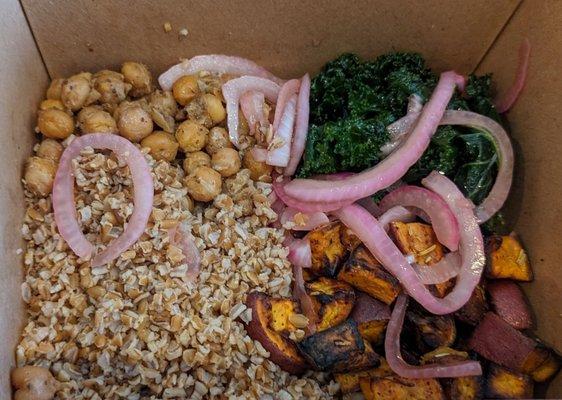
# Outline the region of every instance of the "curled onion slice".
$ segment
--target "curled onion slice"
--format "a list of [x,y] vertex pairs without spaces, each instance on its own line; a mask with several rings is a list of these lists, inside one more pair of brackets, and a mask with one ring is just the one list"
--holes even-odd
[[299,231],[309,231],[314,229],[319,226],[329,223],[328,217],[324,212],[304,213],[288,206],[281,215],[280,222],[284,228]]
[[284,204],[297,210],[302,212],[309,213],[325,210],[333,211],[336,210],[349,203],[347,202],[333,203],[328,203],[318,202],[314,203],[310,202],[303,202],[299,200],[293,198],[287,195],[284,189],[287,180],[279,181],[275,180],[273,183],[273,188],[278,197]]
[[244,94],[240,97],[240,107],[248,123],[251,135],[253,135],[261,128],[265,128],[268,126],[269,122],[266,117],[264,107],[265,97],[263,93],[255,91],[251,91]]
[[293,142],[292,142],[290,159],[288,164],[284,171],[284,176],[291,176],[295,173],[305,149],[308,130],[309,114],[310,86],[311,84],[309,75],[305,74],[302,78],[298,95],[296,117]]
[[107,149],[112,151],[129,166],[134,187],[134,207],[133,212],[121,236],[111,242],[107,248],[95,256],[92,261],[92,266],[97,266],[105,264],[115,259],[137,241],[144,231],[152,210],[154,190],[150,168],[141,151],[129,141],[121,136],[102,133],[92,133],[75,138],[62,154],[54,181],[52,197],[55,220],[60,234],[74,252],[80,257],[86,259],[93,255],[94,247],[83,234],[77,221],[74,200],[74,174],[72,170],[72,160],[77,157],[84,148],[89,147],[96,149]]
[[181,223],[168,231],[170,238],[170,245],[179,246],[184,257],[184,260],[188,267],[186,278],[189,281],[195,281],[200,272],[201,256],[199,251],[195,243],[195,239],[192,234],[190,228],[185,223]]
[[394,190],[386,195],[381,201],[379,205],[384,213],[395,206],[401,206],[405,207],[409,206],[418,208],[424,211],[429,217],[437,238],[440,242],[452,251],[458,250],[459,234],[459,228],[456,219],[451,210],[445,202],[440,196],[431,191],[424,188],[409,185],[405,185]]
[[310,244],[307,239],[295,239],[288,244],[289,252],[288,259],[292,264],[297,265],[301,268],[310,268],[312,264],[312,257]]
[[230,80],[223,85],[222,92],[226,102],[227,120],[228,129],[231,142],[238,147],[239,136],[238,132],[239,124],[239,104],[240,98],[245,92],[256,91],[263,93],[264,97],[271,102],[275,102],[277,98],[280,89],[279,85],[272,81],[264,78],[249,76],[242,76],[242,77]]
[[[300,302],[299,303],[304,314],[308,319],[307,334],[315,334],[317,322],[312,299],[305,290],[305,283],[303,275],[303,267],[300,263],[293,263],[293,272],[294,278],[293,297]],[[299,245],[295,244],[298,241],[296,240],[291,243],[294,248]],[[290,257],[293,257],[290,251]]]
[[273,126],[274,131],[278,129],[285,107],[289,101],[293,96],[298,94],[300,86],[300,81],[297,79],[291,79],[282,85],[276,102],[276,106],[274,115]]
[[398,149],[375,166],[345,180],[332,182],[306,179],[297,179],[287,184],[285,189],[288,195],[296,199],[309,202],[324,202],[331,203],[343,201],[354,201],[373,194],[399,180],[407,171],[423,154],[436,130],[456,87],[464,84],[464,77],[450,71],[442,74],[435,90],[430,99],[424,107],[418,120],[412,132]]
[[455,277],[459,274],[461,266],[461,259],[458,252],[449,252],[441,260],[436,263],[431,265],[413,264],[412,265],[420,280],[424,284],[437,284],[445,282]]
[[225,73],[240,76],[246,75],[260,77],[282,84],[283,80],[277,77],[265,69],[254,62],[240,57],[221,55],[199,55],[175,65],[159,76],[158,81],[163,90],[171,90],[176,80],[185,75],[191,75],[201,71],[207,71],[221,74]]
[[526,79],[531,50],[531,46],[528,38],[525,38],[521,44],[519,50],[519,60],[516,75],[513,84],[506,92],[503,96],[496,100],[496,108],[499,113],[505,113],[514,105],[524,87]]
[[434,364],[419,366],[410,365],[403,359],[401,353],[400,336],[404,320],[408,297],[402,293],[397,299],[388,324],[385,339],[385,353],[388,364],[393,371],[401,377],[413,379],[444,378],[462,377],[466,376],[481,375],[482,371],[481,366],[479,362],[470,360],[450,363],[448,364]]
[[[411,222],[415,221],[415,215],[405,208],[401,206],[395,206],[386,210],[378,219],[378,221],[384,230],[388,232],[389,224],[392,222],[398,221],[405,222]],[[365,207],[368,211],[370,210]]]
[[290,156],[292,138],[294,130],[294,125],[296,114],[296,106],[297,96],[293,95],[289,100],[284,108],[283,114],[280,120],[277,130],[274,130],[274,135],[271,143],[269,144],[268,155],[266,162],[268,165],[280,167],[284,167],[288,164]]

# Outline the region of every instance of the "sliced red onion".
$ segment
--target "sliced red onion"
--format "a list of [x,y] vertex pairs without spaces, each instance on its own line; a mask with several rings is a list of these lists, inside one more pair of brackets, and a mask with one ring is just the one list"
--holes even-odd
[[268,155],[266,162],[269,165],[280,167],[284,167],[288,164],[290,156],[292,138],[294,130],[294,125],[296,114],[296,107],[297,95],[293,95],[286,104],[277,130],[274,130],[274,135],[271,143],[269,144]]
[[81,258],[88,259],[92,254],[94,249],[83,234],[77,221],[74,200],[74,174],[72,170],[72,160],[77,157],[84,148],[89,147],[96,149],[107,149],[113,151],[120,159],[125,161],[129,167],[134,187],[134,207],[133,212],[121,236],[111,242],[107,248],[95,256],[91,262],[92,267],[105,264],[115,259],[137,241],[144,231],[152,210],[154,190],[150,168],[144,157],[143,153],[128,140],[118,135],[99,133],[92,133],[75,138],[62,154],[54,181],[52,197],[56,224],[60,234],[74,252]]
[[342,180],[354,175],[356,174],[352,172],[343,171],[345,172],[341,172],[330,174],[326,174],[316,175],[311,178],[313,179],[324,180],[328,181],[335,180]]
[[528,38],[525,38],[520,46],[519,53],[519,60],[515,79],[513,84],[503,96],[496,100],[496,108],[499,113],[506,113],[515,103],[524,87],[526,79],[531,50],[531,46]]
[[407,113],[414,113],[421,112],[423,107],[423,102],[422,98],[418,95],[417,94],[413,94],[409,96],[407,108]]
[[[281,225],[287,229],[298,231],[309,231],[314,229],[319,226],[329,223],[328,217],[325,213],[321,212],[307,213],[303,213],[291,207],[287,207],[283,212],[280,219]],[[303,224],[298,224],[299,218],[303,220]],[[300,216],[297,214],[301,214]]]
[[186,278],[189,281],[195,281],[199,275],[201,262],[201,255],[195,243],[195,239],[192,234],[190,228],[183,223],[181,223],[168,231],[170,238],[170,244],[175,245],[173,246],[179,245],[188,267]]
[[265,97],[263,93],[255,91],[251,91],[244,94],[240,97],[240,107],[248,123],[251,135],[255,135],[256,131],[260,129],[268,126],[269,122],[265,114],[264,107]]
[[205,71],[222,74],[228,74],[240,76],[246,75],[264,78],[282,85],[284,81],[252,61],[238,57],[222,55],[199,55],[175,65],[159,76],[158,81],[163,90],[171,90],[176,80],[185,75],[191,75],[201,71]]
[[301,80],[300,88],[298,96],[296,117],[293,142],[292,143],[290,160],[284,171],[284,176],[291,176],[295,173],[305,150],[307,135],[308,131],[309,115],[310,86],[311,84],[309,75],[305,74]]
[[385,211],[378,219],[379,223],[385,231],[388,231],[389,225],[392,222],[398,221],[405,222],[411,222],[415,221],[415,215],[405,208],[401,206],[394,206]]
[[398,188],[387,194],[381,201],[379,205],[383,213],[396,206],[411,207],[415,207],[424,211],[429,217],[437,238],[440,242],[452,251],[458,250],[459,234],[459,228],[456,219],[451,210],[445,202],[440,196],[429,190],[415,186],[407,185]]
[[238,139],[239,117],[238,115],[240,98],[245,92],[256,91],[263,93],[265,98],[272,102],[276,102],[280,88],[278,84],[268,79],[250,76],[242,76],[242,77],[230,80],[222,86],[222,92],[226,102],[227,122],[231,142],[238,147]]
[[445,282],[455,277],[459,274],[461,266],[461,258],[458,252],[449,252],[441,260],[436,263],[431,265],[413,264],[412,265],[420,280],[424,284],[437,284]]
[[420,366],[409,365],[403,358],[401,354],[400,336],[404,320],[408,297],[402,293],[397,299],[387,327],[385,339],[385,355],[388,363],[393,372],[402,377],[412,379],[447,378],[482,375],[482,369],[479,362],[470,360],[450,363],[448,364],[432,364]]
[[273,126],[275,132],[279,127],[284,110],[288,102],[293,96],[299,94],[300,82],[298,79],[291,79],[282,85],[276,102],[276,106],[274,115]]
[[[413,298],[429,311],[435,314],[446,314],[456,311],[466,303],[479,280],[482,273],[485,259],[482,236],[473,214],[473,210],[468,202],[452,182],[445,177],[437,174],[440,178],[435,178],[432,173],[426,180],[432,185],[432,189],[442,196],[448,196],[445,200],[454,213],[461,228],[460,233],[459,253],[462,260],[462,266],[455,286],[449,294],[442,299],[436,298],[420,280],[410,264],[378,222],[369,212],[357,205],[350,205],[343,208],[334,213],[347,227],[353,231],[383,266],[397,278]],[[445,192],[432,182],[443,179],[450,183]]]
[[255,161],[260,162],[266,162],[268,153],[267,149],[255,146],[250,150]]
[[[309,324],[307,328],[307,334],[313,334],[316,330],[317,320],[312,299],[305,290],[305,283],[303,275],[303,265],[307,265],[298,263],[293,263],[294,286],[293,289],[293,298],[298,300],[304,315],[308,318]],[[306,263],[308,260],[302,260]],[[297,241],[296,239],[291,245]]]
[[333,211],[338,209],[348,204],[348,202],[334,203],[316,203],[308,202],[306,203],[288,196],[285,192],[284,187],[287,182],[286,178],[285,180],[279,182],[275,180],[273,183],[273,188],[279,198],[286,205],[302,212],[310,213],[325,210]]
[[288,244],[289,252],[288,259],[293,265],[297,265],[301,268],[310,268],[312,264],[312,257],[310,244],[307,239],[295,239]]
[[437,86],[430,99],[424,107],[415,128],[402,145],[394,152],[375,166],[345,180],[332,182],[306,179],[297,179],[287,184],[285,189],[288,195],[296,199],[308,202],[324,202],[331,203],[345,201],[354,201],[373,194],[399,180],[422,155],[436,130],[456,87],[464,82],[464,77],[450,71],[442,74]]

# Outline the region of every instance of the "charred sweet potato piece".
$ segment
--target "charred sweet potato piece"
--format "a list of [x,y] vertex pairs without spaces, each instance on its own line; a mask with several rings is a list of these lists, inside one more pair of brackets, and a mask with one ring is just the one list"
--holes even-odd
[[413,306],[408,309],[406,313],[405,326],[407,330],[412,332],[416,348],[424,352],[434,349],[441,346],[450,346],[456,341],[456,326],[453,318],[449,315],[435,315],[427,312],[418,306]]
[[531,374],[538,369],[549,357],[550,351],[539,344],[535,341],[514,328],[494,313],[488,312],[484,317],[480,323],[475,329],[469,339],[468,344],[469,348],[475,351],[483,357],[495,363],[515,371],[527,374]]
[[[417,264],[430,265],[434,264],[442,259],[444,255],[443,247],[438,241],[431,225],[416,222],[408,223],[398,221],[390,223],[390,232],[399,248],[403,253],[414,256]],[[441,298],[445,297],[454,286],[454,278],[448,281],[434,285],[430,285],[430,289],[436,296]]]
[[341,240],[344,245],[349,252],[350,252],[360,245],[362,243],[360,239],[348,228],[344,225],[342,223],[341,232]]
[[298,313],[298,306],[296,302],[290,299],[280,298],[269,298],[269,302],[271,309],[271,316],[269,324],[269,327],[276,332],[289,334],[297,329],[292,323],[291,320],[293,319],[294,315]]
[[336,373],[334,375],[335,380],[339,383],[342,393],[352,393],[360,390],[359,382],[360,378],[371,377],[380,378],[393,375],[392,371],[388,365],[385,359],[381,357],[380,360],[380,365],[376,368],[356,372]]
[[355,305],[352,311],[351,316],[358,324],[359,331],[364,339],[376,345],[381,344],[384,338],[384,333],[387,324],[390,318],[390,309],[388,305],[374,298],[363,292],[357,292]]
[[358,330],[356,321],[349,320],[339,325],[307,337],[297,344],[300,351],[313,367],[318,370],[337,372],[350,371],[366,369],[375,367],[379,365],[379,357],[367,342],[364,342]]
[[346,320],[354,306],[355,300],[355,293],[352,287],[347,283],[328,278],[322,277],[313,282],[306,283],[306,289],[312,299],[315,311],[318,316],[317,331],[319,332],[337,325]]
[[[452,400],[472,400],[481,399],[483,390],[482,380],[482,376],[466,376],[468,377],[450,378],[446,378],[440,379],[446,398]],[[422,364],[439,363],[445,363],[459,361],[463,361],[468,359],[468,353],[452,349],[448,347],[440,347],[422,356]]]
[[549,355],[543,363],[537,368],[531,372],[531,376],[534,381],[539,382],[543,382],[547,381],[556,375],[560,368],[560,357],[555,353],[549,350]]
[[455,318],[465,323],[469,324],[473,326],[477,325],[481,320],[488,310],[488,305],[487,303],[485,290],[482,285],[477,285],[474,290],[471,296],[466,304],[454,313]]
[[524,293],[517,283],[505,280],[489,282],[487,288],[491,305],[494,312],[513,327],[520,330],[528,329],[533,326],[533,321],[531,309]]
[[486,377],[485,394],[486,398],[501,399],[520,399],[531,398],[533,395],[533,382],[529,376],[512,371],[495,364],[491,364],[488,369],[488,372]]
[[392,400],[397,399],[420,400],[445,400],[443,390],[437,379],[412,379],[402,378],[395,375],[390,377],[378,378],[372,378],[364,377],[360,378],[360,388],[366,400]]
[[343,226],[340,222],[335,222],[319,227],[313,230],[306,235],[310,243],[312,258],[312,265],[310,270],[314,275],[318,276],[335,277],[338,269],[348,252],[341,239],[341,234]]
[[[272,323],[272,311],[271,298],[263,293],[259,292],[252,292],[247,296],[246,305],[252,309],[252,320],[246,326],[246,330],[251,338],[260,342],[265,349],[270,353],[270,360],[289,373],[296,374],[304,372],[307,368],[307,364],[305,360],[299,353],[295,343],[278,332],[274,331],[271,327]],[[284,326],[279,321],[273,325],[280,326]]]
[[533,278],[533,273],[526,253],[518,239],[512,236],[492,236],[487,241],[488,262],[486,266],[486,276],[490,278],[497,279],[502,278],[511,279],[519,281],[531,281]]
[[362,244],[352,252],[349,258],[344,264],[338,275],[338,279],[346,282],[358,289],[382,301],[387,304],[391,304],[400,292],[401,288],[397,279],[383,268],[380,264]]

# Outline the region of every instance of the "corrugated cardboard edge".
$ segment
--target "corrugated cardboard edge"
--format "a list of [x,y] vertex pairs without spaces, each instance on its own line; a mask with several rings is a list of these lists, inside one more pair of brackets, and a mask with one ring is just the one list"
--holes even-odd
[[1,137],[0,158],[2,165],[0,173],[0,333],[2,340],[0,347],[0,399],[9,399],[11,395],[9,372],[15,364],[14,352],[25,318],[24,305],[21,299],[21,286],[23,278],[22,256],[16,254],[16,250],[22,247],[21,232],[23,213],[23,195],[20,181],[25,158],[30,154],[35,138],[33,131],[36,116],[35,111],[47,84],[48,77],[22,9],[17,0],[2,1],[2,16],[0,20],[0,70],[2,74],[0,81],[0,132]]
[[[560,242],[562,222],[562,210],[560,203],[562,196],[562,134],[562,118],[561,105],[562,81],[560,77],[562,54],[562,29],[559,22],[562,17],[562,1],[524,1],[478,68],[479,73],[493,71],[497,80],[499,92],[503,92],[512,82],[516,64],[519,45],[524,37],[529,37],[532,47],[528,79],[522,95],[508,116],[516,148],[517,159],[514,186],[508,207],[509,215],[516,220],[516,230],[527,248],[535,275],[535,282],[523,286],[531,301],[537,320],[537,335],[547,343],[562,351],[562,272],[561,268],[562,246]],[[562,398],[562,378],[560,374],[549,388],[547,395],[552,398]]]

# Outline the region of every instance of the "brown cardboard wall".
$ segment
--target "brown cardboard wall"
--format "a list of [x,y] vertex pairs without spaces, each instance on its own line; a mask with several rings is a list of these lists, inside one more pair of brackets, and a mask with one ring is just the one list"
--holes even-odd
[[0,70],[2,74],[0,81],[0,158],[2,165],[0,172],[0,332],[2,340],[0,347],[0,399],[10,399],[9,371],[14,365],[14,351],[25,316],[20,290],[23,277],[22,259],[15,251],[23,245],[20,232],[24,210],[22,206],[23,198],[20,181],[24,159],[30,154],[35,139],[33,131],[36,110],[48,80],[47,74],[37,49],[18,0],[6,0],[1,2],[0,35]]
[[[562,28],[560,23],[562,14],[562,2],[556,0],[538,1],[526,0],[520,7],[507,27],[479,67],[478,72],[493,71],[497,79],[499,90],[504,91],[512,81],[517,59],[518,46],[524,37],[528,37],[532,45],[531,61],[527,83],[522,96],[508,116],[512,129],[512,133],[519,149],[514,188],[510,201],[511,217],[517,220],[516,230],[529,250],[535,274],[535,283],[524,285],[534,308],[538,324],[538,335],[562,352],[562,272],[560,265],[562,250],[560,230],[562,226],[562,189],[560,185],[562,181],[562,119],[561,106],[562,80],[560,76],[562,57]],[[562,378],[558,375],[558,380],[551,385],[549,396],[562,399]]]
[[[159,73],[180,58],[205,53],[225,53],[251,58],[283,76],[297,76],[306,71],[314,71],[326,61],[345,51],[353,51],[370,58],[393,49],[422,51],[436,68],[455,68],[463,72],[472,71],[520,0],[429,0],[422,3],[414,0],[385,1],[381,0],[283,1],[264,0],[258,1],[161,0],[157,1],[95,0],[62,1],[22,0],[52,78],[67,75],[80,71],[114,67],[129,59],[142,61],[151,66],[154,72]],[[177,33],[182,28],[188,28],[188,36],[180,40]],[[163,27],[164,22],[172,23],[173,31],[165,34]]]

